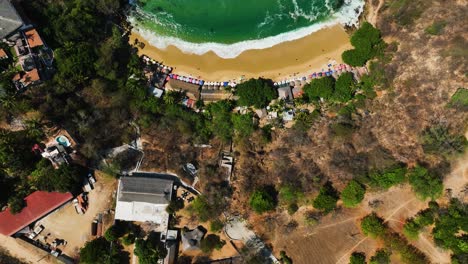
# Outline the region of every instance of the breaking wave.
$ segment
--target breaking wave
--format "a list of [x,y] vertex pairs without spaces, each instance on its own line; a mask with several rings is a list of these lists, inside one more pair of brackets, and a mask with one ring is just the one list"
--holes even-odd
[[[347,0],[337,12],[331,14],[329,18],[318,22],[309,26],[272,36],[259,39],[242,41],[230,44],[211,42],[197,43],[186,41],[176,37],[160,35],[140,24],[138,20],[133,16],[129,16],[129,21],[134,26],[133,30],[143,37],[150,44],[158,48],[163,50],[172,45],[176,47],[185,53],[201,55],[211,51],[221,58],[230,59],[238,56],[245,51],[250,50],[256,50],[269,48],[281,43],[296,40],[302,38],[322,29],[339,24],[347,26],[356,26],[360,15],[364,8],[364,0]],[[295,9],[295,15],[304,17],[309,15],[302,13],[299,9]],[[314,19],[314,17],[306,17],[309,19]],[[178,24],[173,26],[177,28]],[[293,0],[293,4],[297,2]]]

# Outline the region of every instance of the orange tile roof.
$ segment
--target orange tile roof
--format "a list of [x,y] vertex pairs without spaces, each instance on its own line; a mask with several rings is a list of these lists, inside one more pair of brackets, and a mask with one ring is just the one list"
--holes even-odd
[[28,85],[32,82],[40,80],[39,74],[37,69],[34,69],[30,71],[25,73],[23,77],[22,77],[20,81],[24,83],[24,85]]
[[72,199],[74,197],[69,193],[50,192],[40,191],[36,191],[25,198],[26,203],[26,207],[22,209],[22,211],[16,214],[12,214],[9,208],[2,212],[0,212],[0,233],[7,236],[12,235],[28,225],[44,216],[48,213]]
[[25,33],[30,48],[32,48],[43,45],[43,43],[37,31],[33,28],[34,29],[31,29],[26,32]]
[[0,58],[7,58],[8,57],[6,53],[3,49],[0,49]]

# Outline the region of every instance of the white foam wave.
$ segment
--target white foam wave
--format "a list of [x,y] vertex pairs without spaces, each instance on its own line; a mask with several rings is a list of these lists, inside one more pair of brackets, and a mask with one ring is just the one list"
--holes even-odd
[[250,40],[229,44],[224,44],[211,42],[203,43],[192,43],[178,38],[158,35],[154,32],[143,27],[139,27],[137,22],[131,15],[129,18],[130,23],[134,26],[134,30],[152,45],[163,50],[172,45],[176,47],[185,53],[201,55],[206,53],[212,51],[217,55],[222,58],[228,59],[237,57],[243,52],[249,50],[254,50],[270,48],[280,43],[299,39],[309,35],[321,29],[339,24],[351,26],[358,24],[358,16],[362,13],[364,6],[364,0],[353,0],[347,2],[339,11],[332,15],[332,17],[326,21],[311,25],[311,26],[284,33],[278,35],[256,40]]

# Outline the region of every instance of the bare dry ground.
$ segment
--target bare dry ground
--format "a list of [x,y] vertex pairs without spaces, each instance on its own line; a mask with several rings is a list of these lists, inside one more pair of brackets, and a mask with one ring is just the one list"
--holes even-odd
[[96,176],[97,180],[94,190],[88,193],[89,201],[89,206],[87,212],[83,215],[78,215],[72,203],[70,203],[56,212],[39,221],[45,228],[41,235],[51,234],[47,240],[50,244],[55,238],[67,240],[68,244],[61,248],[65,254],[71,257],[78,257],[79,249],[83,246],[85,242],[91,239],[91,223],[96,218],[99,213],[103,213],[103,220],[104,226],[108,226],[112,224],[113,216],[109,214],[109,210],[113,208],[113,194],[116,189],[116,180],[97,172]]

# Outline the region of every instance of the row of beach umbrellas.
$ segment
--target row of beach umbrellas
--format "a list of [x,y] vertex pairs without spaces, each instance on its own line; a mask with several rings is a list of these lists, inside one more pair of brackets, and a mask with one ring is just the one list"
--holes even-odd
[[193,78],[181,75],[173,74],[169,74],[168,78],[171,79],[179,80],[185,82],[200,85],[204,85],[205,83],[205,81],[196,79],[197,78]]
[[301,77],[284,80],[277,82],[274,83],[275,86],[283,86],[292,83],[296,81],[306,81],[309,77],[309,79],[313,79],[328,76],[330,76],[337,72],[351,71],[352,67],[348,65],[344,64],[335,65],[331,70],[332,65],[330,64],[328,69],[327,71],[323,70],[321,71],[323,72],[315,72],[309,75],[308,74],[308,78],[304,76],[305,77]]
[[173,68],[162,64],[144,55],[143,54],[143,59],[147,65],[156,65],[157,67],[161,67],[161,68],[170,72],[174,69]]

